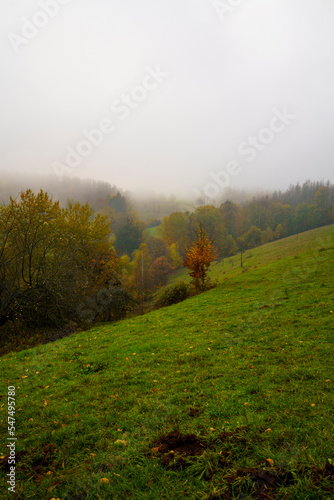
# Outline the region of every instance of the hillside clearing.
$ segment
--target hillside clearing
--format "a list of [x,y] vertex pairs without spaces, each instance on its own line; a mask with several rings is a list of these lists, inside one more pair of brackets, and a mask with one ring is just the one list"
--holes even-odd
[[[334,295],[333,284],[334,226],[329,226],[247,251],[244,269],[238,267],[238,255],[213,267],[212,276],[223,281],[217,288],[179,304],[138,317],[97,327],[50,344],[3,356],[0,360],[2,377],[1,388],[1,498],[72,499],[227,499],[231,498],[324,499],[334,497],[333,416],[333,329]],[[7,386],[16,386],[16,494],[7,491]]]

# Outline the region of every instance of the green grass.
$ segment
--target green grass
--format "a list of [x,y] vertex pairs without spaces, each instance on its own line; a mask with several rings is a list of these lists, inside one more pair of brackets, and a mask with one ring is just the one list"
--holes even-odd
[[155,227],[154,227],[146,229],[146,233],[147,232],[149,236],[154,237],[160,238],[160,234],[157,233],[157,227],[159,226]]
[[[16,494],[8,494],[3,458],[0,490],[1,498],[33,499],[174,499],[262,498],[254,495],[260,484],[256,474],[281,475],[290,479],[268,485],[269,499],[334,499],[333,481],[327,478],[333,456],[334,405],[333,390],[333,299],[334,225],[270,244],[249,252],[243,269],[238,267],[238,256],[214,266],[212,276],[223,281],[218,287],[179,304],[138,317],[98,327],[49,344],[3,356],[0,360],[2,377],[0,406],[1,440],[1,458],[7,455],[7,385],[16,386],[16,452],[23,452],[16,463]],[[197,436],[204,452],[184,457],[179,449],[163,456],[159,444],[160,437],[174,431]],[[100,483],[104,477],[109,483]]]
[[[236,276],[256,266],[262,266],[287,257],[302,257],[301,253],[306,255],[305,260],[311,260],[317,257],[322,248],[334,247],[333,225],[319,228],[263,245],[243,253],[243,267],[240,266],[240,254],[215,262],[210,266],[209,275],[212,279],[217,279],[221,280],[225,275],[230,276]],[[170,282],[172,283],[181,280],[186,281],[190,281],[188,270],[184,268],[173,273]],[[308,264],[302,263],[306,266]]]

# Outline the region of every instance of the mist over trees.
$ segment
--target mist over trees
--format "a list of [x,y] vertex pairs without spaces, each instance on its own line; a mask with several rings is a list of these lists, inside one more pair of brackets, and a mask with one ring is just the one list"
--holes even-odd
[[201,224],[215,247],[217,254],[220,258],[227,257],[241,251],[258,246],[265,243],[311,229],[333,223],[334,219],[334,186],[329,183],[307,181],[302,185],[290,186],[286,192],[276,191],[270,194],[254,196],[250,199],[241,203],[237,203],[228,199],[224,201],[218,206],[211,204],[200,206],[190,214],[185,212],[176,212],[163,219],[158,231],[169,248],[173,243],[183,259],[186,251],[195,239],[197,224]]
[[[29,181],[32,188],[15,194],[29,179],[6,176],[0,184],[2,203],[0,207],[0,328],[10,323],[16,330],[20,324],[30,328],[47,327],[59,327],[69,321],[108,321],[121,319],[135,306],[149,300],[162,288],[166,286],[173,271],[188,267],[197,289],[205,288],[208,267],[214,259],[222,259],[275,240],[334,222],[334,186],[329,183],[308,181],[301,185],[291,186],[285,191],[256,195],[240,204],[227,198],[217,206],[209,203],[190,210],[175,211],[158,220],[153,212],[149,221],[143,222],[129,196],[107,183],[89,180],[67,179],[59,180],[43,178],[51,193],[39,189],[41,178]],[[190,291],[184,287],[177,292],[177,297]]]
[[7,204],[11,195],[15,199],[19,197],[20,193],[29,189],[36,195],[41,189],[51,195],[53,199],[59,201],[61,206],[65,207],[68,201],[75,201],[83,204],[87,203],[96,209],[102,209],[106,204],[109,196],[116,195],[119,189],[104,181],[98,181],[91,179],[83,179],[65,176],[60,179],[53,175],[30,175],[27,173],[14,174],[9,172],[2,172],[0,178],[0,203]]

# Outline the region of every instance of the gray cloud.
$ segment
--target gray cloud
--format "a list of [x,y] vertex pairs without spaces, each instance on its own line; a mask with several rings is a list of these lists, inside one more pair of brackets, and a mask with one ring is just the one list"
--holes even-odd
[[[76,167],[75,175],[105,180],[131,190],[142,189],[188,194],[210,182],[210,172],[219,172],[233,159],[242,163],[242,174],[231,178],[231,186],[239,188],[252,187],[276,188],[307,179],[333,179],[334,63],[334,4],[329,0],[270,0],[247,0],[227,13],[222,21],[210,0],[148,0],[136,1],[80,0],[22,0],[17,2],[5,1],[1,3],[1,37],[2,77],[0,81],[1,117],[0,168],[35,173],[51,173],[53,161],[64,163],[68,146],[74,148],[84,138],[83,131],[94,129],[105,117],[115,122],[115,130]],[[249,163],[238,151],[239,144],[268,126],[274,108],[282,109],[285,105],[296,119]],[[112,103],[141,85],[149,67],[159,66],[170,75],[123,120],[109,109]],[[46,5],[56,13],[30,38],[13,48],[13,33],[22,37],[25,23],[38,20],[37,12],[47,12]]]

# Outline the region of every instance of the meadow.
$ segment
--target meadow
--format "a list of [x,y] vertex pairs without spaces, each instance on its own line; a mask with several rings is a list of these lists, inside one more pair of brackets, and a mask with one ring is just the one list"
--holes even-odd
[[[267,499],[334,499],[334,410],[333,372],[334,306],[333,270],[334,266],[334,226],[328,226],[246,251],[242,269],[239,255],[212,265],[211,277],[220,281],[216,288],[178,304],[115,323],[105,324],[54,342],[2,356],[0,360],[1,378],[0,414],[1,436],[0,453],[0,498],[52,500],[132,499],[136,500],[191,499],[206,500],[258,498]],[[14,493],[8,491],[7,402],[7,386],[15,386],[16,485]],[[185,271],[177,272],[174,280],[185,279]]]

